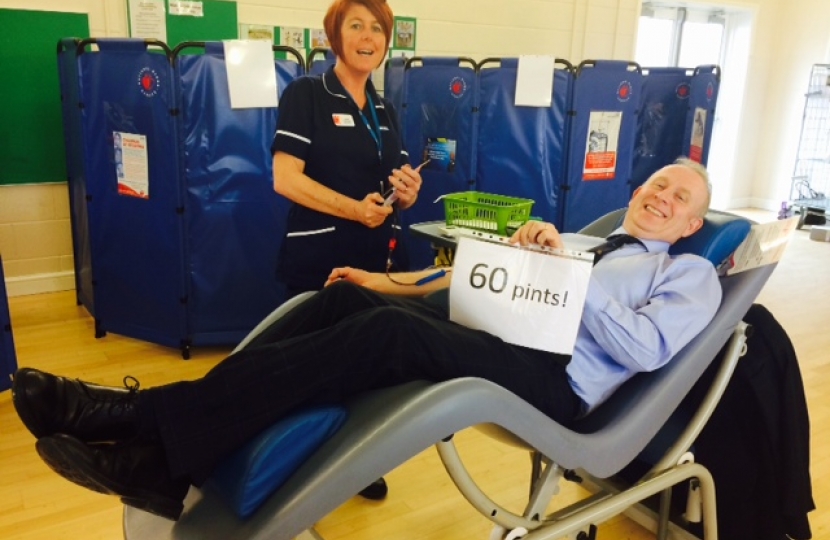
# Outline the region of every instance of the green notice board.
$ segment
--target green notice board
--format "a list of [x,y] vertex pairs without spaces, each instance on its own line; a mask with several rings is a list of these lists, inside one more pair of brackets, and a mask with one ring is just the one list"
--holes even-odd
[[0,86],[0,185],[66,181],[66,171],[56,45],[61,38],[72,37],[89,38],[88,16],[84,14],[22,10],[0,9],[0,66],[4,74],[4,82]]
[[168,6],[166,18],[167,28],[167,43],[171,49],[185,41],[216,41],[238,39],[237,10],[237,2],[229,1],[217,1],[203,0],[203,17],[197,17],[182,15],[171,15]]

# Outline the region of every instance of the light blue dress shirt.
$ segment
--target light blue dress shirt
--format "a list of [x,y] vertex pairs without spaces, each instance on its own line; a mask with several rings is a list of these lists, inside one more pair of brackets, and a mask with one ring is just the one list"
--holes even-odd
[[668,242],[643,240],[644,245],[630,244],[608,254],[593,268],[574,351],[567,370],[571,385],[590,411],[602,402],[635,373],[655,370],[664,365],[708,324],[720,305],[722,291],[714,266],[704,258],[694,255],[668,256]]

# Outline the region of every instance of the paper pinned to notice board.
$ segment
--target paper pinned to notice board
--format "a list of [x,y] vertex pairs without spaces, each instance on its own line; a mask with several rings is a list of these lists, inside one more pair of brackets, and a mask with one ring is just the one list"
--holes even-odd
[[277,107],[278,101],[276,70],[271,43],[260,40],[232,40],[224,42],[224,49],[231,106],[232,109],[267,107]]
[[156,39],[166,43],[167,40],[167,33],[165,7],[164,0],[130,0],[129,7],[130,36],[134,38]]
[[796,216],[788,219],[754,224],[745,240],[738,248],[732,258],[732,265],[727,271],[727,276],[762,266],[778,262],[783,255],[784,251],[796,228],[799,218]]
[[171,15],[175,15],[197,17],[204,17],[204,5],[202,1],[196,0],[169,0],[169,11]]
[[515,106],[551,107],[552,103],[553,85],[555,62],[554,56],[538,55],[520,56],[518,62],[515,101]]

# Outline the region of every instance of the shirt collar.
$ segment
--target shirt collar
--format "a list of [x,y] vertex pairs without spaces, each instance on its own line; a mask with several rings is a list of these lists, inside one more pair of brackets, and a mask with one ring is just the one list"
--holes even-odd
[[[649,240],[638,238],[645,247],[647,252],[651,253],[668,252],[671,245],[669,242],[658,240]],[[614,231],[610,234],[629,234],[622,225]]]
[[[334,64],[323,73],[322,78],[324,86],[327,92],[333,96],[349,100],[349,94],[344,87],[337,76],[334,71]],[[377,93],[371,77],[367,81],[366,88],[376,108],[384,109],[383,102]]]

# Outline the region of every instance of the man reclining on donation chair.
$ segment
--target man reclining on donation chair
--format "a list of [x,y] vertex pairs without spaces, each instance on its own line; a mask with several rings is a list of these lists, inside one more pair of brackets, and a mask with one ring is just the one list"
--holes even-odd
[[[404,286],[432,272],[401,274],[393,282],[386,276],[348,268],[334,269],[325,289],[307,299],[199,379],[140,390],[103,387],[22,367],[15,375],[12,400],[21,419],[37,439],[37,452],[54,471],[85,488],[121,497],[123,503],[175,520],[180,517],[190,484],[201,485],[225,457],[286,415],[313,405],[340,403],[360,393],[416,380],[441,381],[464,377],[481,377],[506,388],[564,426],[595,408],[635,373],[654,370],[665,364],[707,325],[721,302],[721,288],[713,264],[695,255],[669,256],[668,249],[676,240],[694,234],[701,226],[709,205],[710,191],[706,170],[685,158],[656,172],[634,193],[620,231],[635,238],[602,258],[592,273],[573,356],[566,356],[515,346],[489,334],[450,322],[444,309],[420,299],[384,293],[423,294],[449,285],[446,276],[421,287]],[[553,225],[530,221],[513,235],[513,242],[562,248],[561,237]]]

